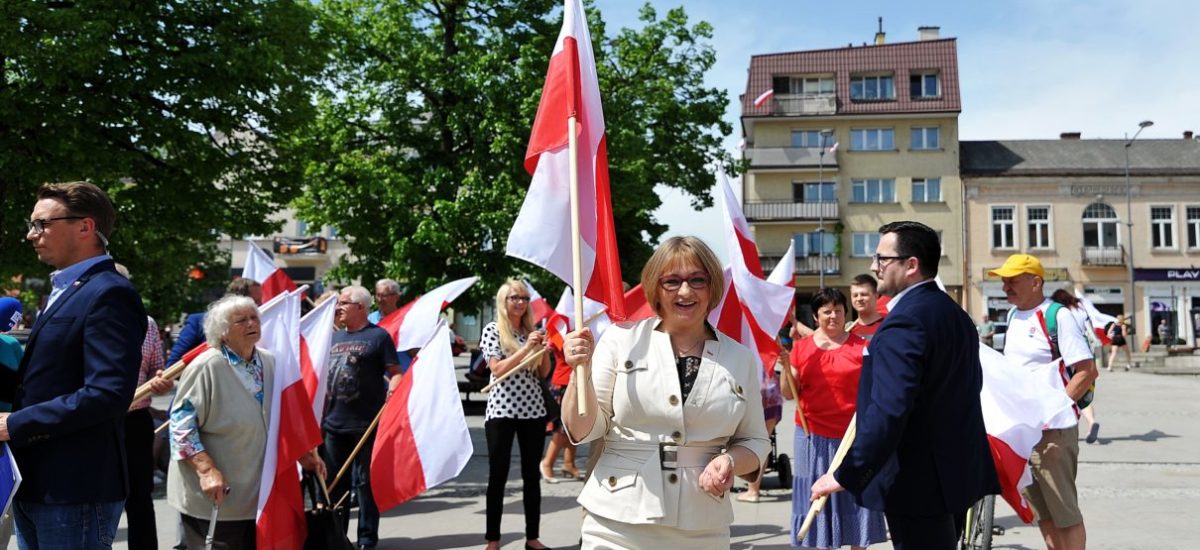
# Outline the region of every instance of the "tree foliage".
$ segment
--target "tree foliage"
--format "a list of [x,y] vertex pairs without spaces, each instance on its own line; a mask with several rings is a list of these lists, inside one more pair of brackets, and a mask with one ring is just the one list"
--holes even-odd
[[[504,256],[505,241],[531,179],[521,166],[549,58],[562,21],[560,0],[349,0],[321,4],[323,25],[335,39],[335,53],[317,104],[317,123],[293,136],[291,156],[304,159],[305,193],[296,206],[307,221],[334,226],[349,241],[350,257],[343,258],[334,277],[370,280],[384,275],[410,282],[408,293],[419,292],[448,279],[480,274],[486,282],[475,288],[477,298],[492,291],[503,277],[529,271],[547,295],[563,286],[535,267]],[[700,205],[711,205],[712,163],[724,159],[718,140],[731,129],[721,118],[728,100],[724,92],[703,86],[703,77],[715,61],[708,23],[689,24],[682,8],[671,10],[663,20],[648,6],[641,11],[642,30],[624,29],[608,37],[597,9],[588,10],[606,120],[615,218],[625,278],[634,280],[665,227],[651,216],[660,204],[656,184],[688,190]]]
[[7,0],[0,4],[0,275],[41,277],[52,268],[40,264],[24,239],[23,223],[33,206],[35,189],[43,182],[89,180],[107,189],[119,212],[110,250],[117,260],[126,264],[155,316],[173,315],[190,306],[204,284],[187,278],[193,266],[209,271],[208,284],[223,284],[229,257],[217,248],[218,234],[266,234],[274,230],[268,217],[299,194],[299,178],[288,171],[299,163],[275,146],[280,136],[290,135],[311,121],[314,77],[326,64],[328,50],[315,26],[315,11],[307,2],[288,0],[181,0],[153,2]]

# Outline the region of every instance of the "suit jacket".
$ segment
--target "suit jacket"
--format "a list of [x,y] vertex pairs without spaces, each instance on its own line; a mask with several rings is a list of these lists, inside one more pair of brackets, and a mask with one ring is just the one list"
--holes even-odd
[[856,440],[834,477],[844,487],[855,495],[860,505],[873,510],[912,515],[930,515],[961,512],[984,495],[1000,493],[983,421],[980,402],[982,379],[977,332],[968,315],[949,297],[931,282],[912,288],[888,314],[866,350],[857,399]]
[[[604,438],[605,448],[577,501],[592,514],[626,523],[663,525],[684,530],[710,529],[732,523],[733,515],[728,496],[717,498],[699,489],[699,475],[721,447],[742,446],[756,454],[761,464],[770,449],[759,387],[760,374],[750,350],[718,331],[716,342],[709,341],[702,347],[700,371],[685,402],[680,399],[681,387],[669,335],[654,330],[661,320],[653,318],[630,324],[611,326],[599,341],[593,359],[593,381],[598,403],[593,429],[582,441]],[[659,444],[679,445],[678,469],[663,469]]]
[[13,412],[7,421],[13,452],[24,479],[16,497],[20,501],[60,504],[111,502],[125,499],[127,491],[126,457],[124,451],[124,416],[132,401],[141,361],[141,345],[147,330],[147,318],[140,297],[129,281],[114,270],[114,261],[106,260],[91,267],[38,318],[32,329],[20,367]]

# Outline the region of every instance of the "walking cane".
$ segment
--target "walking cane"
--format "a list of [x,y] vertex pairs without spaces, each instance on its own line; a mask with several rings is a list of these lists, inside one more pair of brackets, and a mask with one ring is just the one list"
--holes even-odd
[[[205,539],[205,550],[212,550],[214,542],[214,538],[219,512],[219,504],[214,502],[206,536]],[[224,488],[224,492],[227,496],[231,489],[227,486]]]

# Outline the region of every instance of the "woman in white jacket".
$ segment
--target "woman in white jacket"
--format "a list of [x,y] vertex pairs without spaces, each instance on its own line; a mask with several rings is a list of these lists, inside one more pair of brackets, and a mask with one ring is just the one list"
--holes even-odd
[[569,334],[564,347],[568,364],[591,363],[591,376],[583,379],[587,415],[578,415],[573,376],[561,409],[572,442],[581,443],[604,438],[604,451],[578,499],[587,512],[582,528],[583,548],[728,548],[733,514],[728,492],[735,474],[751,480],[759,476],[769,447],[759,389],[760,376],[750,351],[705,322],[709,313],[719,304],[725,285],[721,267],[712,251],[696,237],[673,237],[662,244],[643,268],[641,280],[648,301],[658,315],[654,318],[609,328],[593,352],[592,337],[586,329]]

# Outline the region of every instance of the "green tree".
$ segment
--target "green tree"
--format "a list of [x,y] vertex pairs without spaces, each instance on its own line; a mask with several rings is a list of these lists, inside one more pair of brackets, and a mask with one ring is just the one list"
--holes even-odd
[[[267,234],[275,229],[268,217],[299,194],[299,178],[287,170],[297,164],[275,142],[311,121],[314,78],[325,65],[328,48],[316,27],[315,11],[308,2],[293,0],[199,0],[152,2],[7,0],[0,4],[0,276],[43,277],[52,268],[39,263],[24,239],[23,223],[32,208],[35,190],[42,182],[88,180],[107,189],[119,212],[110,250],[117,260],[126,264],[154,316],[172,316],[190,306],[204,284],[223,285],[229,258],[217,248],[218,234]],[[208,271],[207,282],[188,279],[193,267]]]
[[[562,22],[559,0],[353,1],[322,3],[324,23],[338,42],[314,126],[295,136],[293,157],[308,159],[304,168],[305,194],[296,206],[308,221],[333,226],[349,241],[350,252],[333,275],[338,278],[390,276],[410,282],[410,294],[451,278],[480,274],[485,280],[474,289],[476,299],[491,293],[503,277],[529,271],[548,297],[563,286],[539,269],[504,255],[505,242],[530,180],[522,165],[550,54]],[[671,10],[662,21],[648,5],[641,11],[642,30],[624,29],[609,39],[597,9],[588,9],[606,118],[614,207],[625,278],[633,280],[665,227],[653,221],[652,212],[660,203],[654,185],[682,188],[696,196],[696,205],[711,205],[709,190],[714,182],[708,166],[724,158],[718,138],[731,130],[721,119],[728,98],[724,92],[703,86],[702,79],[715,60],[708,23],[689,25],[682,9]]]

